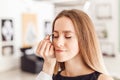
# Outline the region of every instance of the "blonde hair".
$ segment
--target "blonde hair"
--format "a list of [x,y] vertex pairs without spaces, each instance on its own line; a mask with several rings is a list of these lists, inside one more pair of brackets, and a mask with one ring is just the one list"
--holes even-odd
[[[81,56],[83,60],[86,65],[87,66],[93,70],[103,73],[106,73],[105,67],[104,65],[102,56],[100,48],[96,35],[95,31],[94,26],[91,20],[87,14],[80,10],[73,9],[71,10],[64,10],[58,14],[53,23],[53,32],[54,30],[54,25],[57,19],[64,16],[65,17],[69,18],[73,22],[74,26],[78,39],[79,48]],[[55,67],[54,74],[56,74],[57,73],[59,68],[63,70],[65,69],[64,62],[62,63],[57,62]]]

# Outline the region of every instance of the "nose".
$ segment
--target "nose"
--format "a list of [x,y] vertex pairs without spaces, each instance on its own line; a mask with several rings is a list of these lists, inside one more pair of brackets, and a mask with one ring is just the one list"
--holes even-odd
[[61,35],[61,38],[59,35],[58,39],[55,40],[55,43],[56,47],[63,47],[64,45],[64,39]]

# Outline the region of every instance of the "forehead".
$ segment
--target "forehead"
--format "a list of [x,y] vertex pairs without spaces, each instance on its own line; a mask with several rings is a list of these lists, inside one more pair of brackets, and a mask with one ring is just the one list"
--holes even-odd
[[73,22],[68,18],[66,17],[62,17],[58,19],[57,19],[54,26],[54,31],[59,31],[57,32],[62,31],[66,31],[75,32],[74,26]]

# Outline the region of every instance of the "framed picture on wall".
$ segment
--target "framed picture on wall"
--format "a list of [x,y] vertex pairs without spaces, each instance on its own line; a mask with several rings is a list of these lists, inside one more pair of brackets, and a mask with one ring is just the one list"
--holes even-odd
[[13,24],[13,20],[11,19],[6,19],[8,18],[4,19],[1,19],[1,31],[2,41],[7,41],[5,42],[9,41],[13,41],[14,37],[14,31],[13,27],[14,29]]
[[112,17],[112,8],[110,4],[106,3],[102,4],[97,4],[95,8],[95,12],[97,20],[98,19],[111,19]]
[[103,39],[101,40],[106,39],[108,38],[108,32],[107,27],[105,23],[99,23],[95,25],[97,27],[95,27],[97,35],[100,40]]
[[37,42],[38,34],[38,30],[37,19],[37,15],[36,14],[28,13],[23,13],[22,16],[22,46],[26,48],[26,47],[30,47],[35,45]]
[[7,46],[2,46],[2,56],[12,56],[14,53],[14,49],[13,45],[5,45]]
[[115,54],[114,47],[113,43],[107,42],[102,42],[101,44],[101,48],[103,55],[103,56],[108,57],[115,57]]

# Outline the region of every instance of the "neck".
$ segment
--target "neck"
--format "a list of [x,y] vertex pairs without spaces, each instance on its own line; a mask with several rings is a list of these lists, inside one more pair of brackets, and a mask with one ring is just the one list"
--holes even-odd
[[76,76],[88,74],[93,72],[93,70],[89,68],[85,65],[80,57],[80,55],[77,55],[75,58],[66,62],[65,63],[65,69],[61,74],[65,76]]

